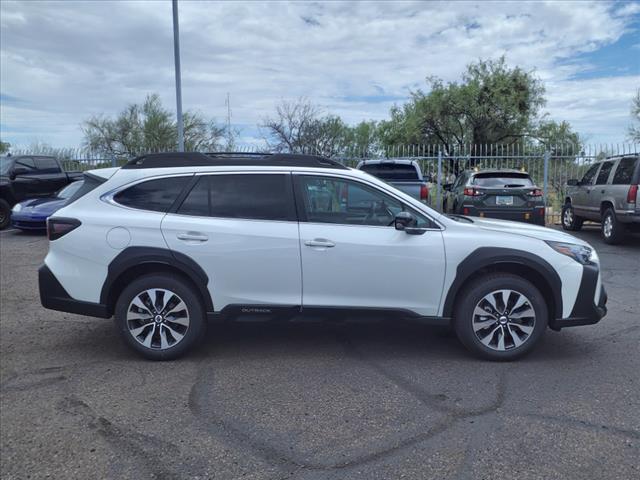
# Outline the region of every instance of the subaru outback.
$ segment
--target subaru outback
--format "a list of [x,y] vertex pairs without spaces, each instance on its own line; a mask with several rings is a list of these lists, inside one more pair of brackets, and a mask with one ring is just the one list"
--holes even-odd
[[597,323],[605,314],[607,297],[601,280],[598,255],[588,244],[564,232],[515,222],[442,214],[367,173],[316,156],[176,153],[145,155],[122,166],[86,172],[82,191],[48,221],[49,251],[39,272],[40,299],[45,308],[104,318],[113,317],[125,343],[144,356],[156,360],[176,358],[190,350],[203,335],[207,322],[244,316],[302,318],[307,314],[331,317],[381,313],[388,319],[409,319],[453,327],[461,342],[477,355],[496,360],[511,360],[530,351],[548,329]]

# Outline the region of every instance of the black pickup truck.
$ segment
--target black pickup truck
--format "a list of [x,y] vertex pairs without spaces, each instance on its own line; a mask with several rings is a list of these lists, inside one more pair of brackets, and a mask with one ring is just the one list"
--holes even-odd
[[28,198],[50,196],[71,182],[82,178],[82,172],[65,172],[57,158],[50,156],[42,156],[31,155],[27,156],[0,156],[0,230],[6,228],[10,222],[11,209],[16,203]]

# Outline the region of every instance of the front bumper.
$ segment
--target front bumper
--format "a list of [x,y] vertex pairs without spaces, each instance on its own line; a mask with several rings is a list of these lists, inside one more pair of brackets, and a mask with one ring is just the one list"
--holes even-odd
[[40,216],[22,215],[19,213],[12,213],[11,218],[11,222],[12,226],[19,229],[30,230],[45,230],[47,217],[45,216]]
[[475,216],[483,218],[491,218],[537,224],[545,226],[545,211],[544,207],[522,208],[484,208],[471,205],[464,205],[460,213],[469,216]]
[[106,305],[99,304],[72,299],[46,264],[40,267],[38,271],[39,291],[42,306],[48,309],[77,314],[102,318],[109,318],[112,316]]
[[[597,323],[606,315],[607,311],[606,305],[608,298],[604,285],[600,284],[600,289],[599,296],[596,298],[596,290],[599,284],[599,267],[596,265],[584,265],[582,277],[577,297],[571,314],[568,318],[560,319],[556,319],[550,322],[550,328],[557,330],[567,327],[586,325],[591,325]],[[595,298],[599,299],[597,305]]]

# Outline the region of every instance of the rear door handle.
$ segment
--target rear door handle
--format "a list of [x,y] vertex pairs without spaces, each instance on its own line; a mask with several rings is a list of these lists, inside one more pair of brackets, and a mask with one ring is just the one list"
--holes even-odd
[[204,234],[193,232],[188,232],[184,233],[179,233],[176,235],[179,240],[188,241],[205,242],[208,240],[208,236]]
[[331,248],[335,246],[335,243],[331,242],[331,241],[326,239],[316,238],[317,239],[309,240],[304,242],[306,246],[313,247]]

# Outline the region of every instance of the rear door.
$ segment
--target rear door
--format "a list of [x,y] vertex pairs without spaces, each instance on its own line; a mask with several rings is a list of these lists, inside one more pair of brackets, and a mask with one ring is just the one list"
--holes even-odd
[[66,175],[62,170],[57,160],[52,157],[35,157],[35,162],[39,181],[38,186],[41,195],[46,196],[50,195],[59,190],[68,184],[68,180]]
[[475,175],[472,182],[472,186],[483,194],[474,199],[474,205],[480,208],[508,210],[512,210],[527,209],[533,206],[531,202],[532,198],[530,194],[534,189],[534,184],[529,175],[525,173],[507,172],[488,172],[486,173],[479,173]]
[[438,227],[425,217],[413,212],[419,219],[419,226],[432,228],[421,235],[412,235],[396,230],[392,224],[396,213],[405,209],[412,210],[393,197],[371,186],[358,181],[336,176],[294,173],[297,205],[300,210],[300,246],[302,253],[303,289],[303,308],[328,307],[389,309],[411,311],[428,316],[437,315],[443,284],[446,263],[442,234]]
[[597,216],[599,217],[601,212],[601,206],[603,202],[609,201],[613,202],[611,195],[611,187],[609,184],[609,178],[617,161],[613,160],[603,162],[596,178],[594,188],[592,188],[591,193],[588,197],[588,208],[590,212],[590,216],[593,218]]
[[194,259],[205,271],[209,278],[209,289],[216,312],[228,307],[244,308],[269,305],[288,306],[301,306],[302,287],[298,225],[295,211],[290,173],[275,172],[271,173],[247,172],[243,173],[217,173],[198,176],[195,184],[182,203],[165,216],[162,222],[162,232],[170,248]]

